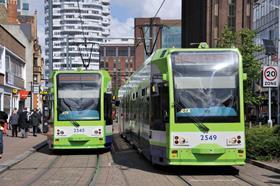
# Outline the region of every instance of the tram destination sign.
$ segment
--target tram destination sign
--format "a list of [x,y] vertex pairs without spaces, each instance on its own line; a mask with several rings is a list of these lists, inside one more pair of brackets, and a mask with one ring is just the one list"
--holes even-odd
[[263,69],[263,87],[278,87],[279,81],[279,70],[277,66],[264,66]]

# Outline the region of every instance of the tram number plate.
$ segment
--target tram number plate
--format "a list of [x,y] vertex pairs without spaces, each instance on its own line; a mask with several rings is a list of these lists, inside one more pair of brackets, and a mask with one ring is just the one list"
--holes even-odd
[[203,134],[205,135],[200,135],[201,141],[216,141],[217,139],[217,135],[213,135]]
[[74,128],[74,133],[77,134],[85,133],[85,129],[83,128]]

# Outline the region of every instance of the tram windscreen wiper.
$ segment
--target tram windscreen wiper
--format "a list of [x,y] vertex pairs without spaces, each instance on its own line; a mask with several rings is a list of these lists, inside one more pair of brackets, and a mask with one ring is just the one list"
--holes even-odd
[[[204,132],[208,132],[210,129],[203,123],[197,118],[192,116],[188,116],[200,130],[203,130]],[[183,107],[177,102],[175,102],[175,104],[178,108],[183,109]]]
[[73,120],[70,120],[70,122],[74,125],[72,126],[79,127],[80,125],[77,121]]

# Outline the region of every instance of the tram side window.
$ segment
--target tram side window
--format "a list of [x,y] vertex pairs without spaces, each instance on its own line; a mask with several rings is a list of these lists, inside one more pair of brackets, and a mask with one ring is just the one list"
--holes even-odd
[[169,101],[168,90],[168,86],[164,85],[164,83],[160,83],[156,84],[158,92],[155,94],[151,96],[151,103],[152,107],[151,116],[151,129],[154,130],[158,130],[165,131],[166,129],[165,124],[168,120],[169,111],[168,106]]
[[112,123],[112,94],[109,94],[105,93],[105,103],[104,107],[105,115],[106,125],[111,125]]

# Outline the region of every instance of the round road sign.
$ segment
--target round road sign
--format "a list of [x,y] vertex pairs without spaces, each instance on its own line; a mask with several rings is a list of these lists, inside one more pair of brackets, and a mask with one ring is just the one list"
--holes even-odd
[[274,81],[277,77],[278,76],[276,68],[275,68],[271,66],[267,68],[266,68],[264,72],[264,76],[267,81]]

